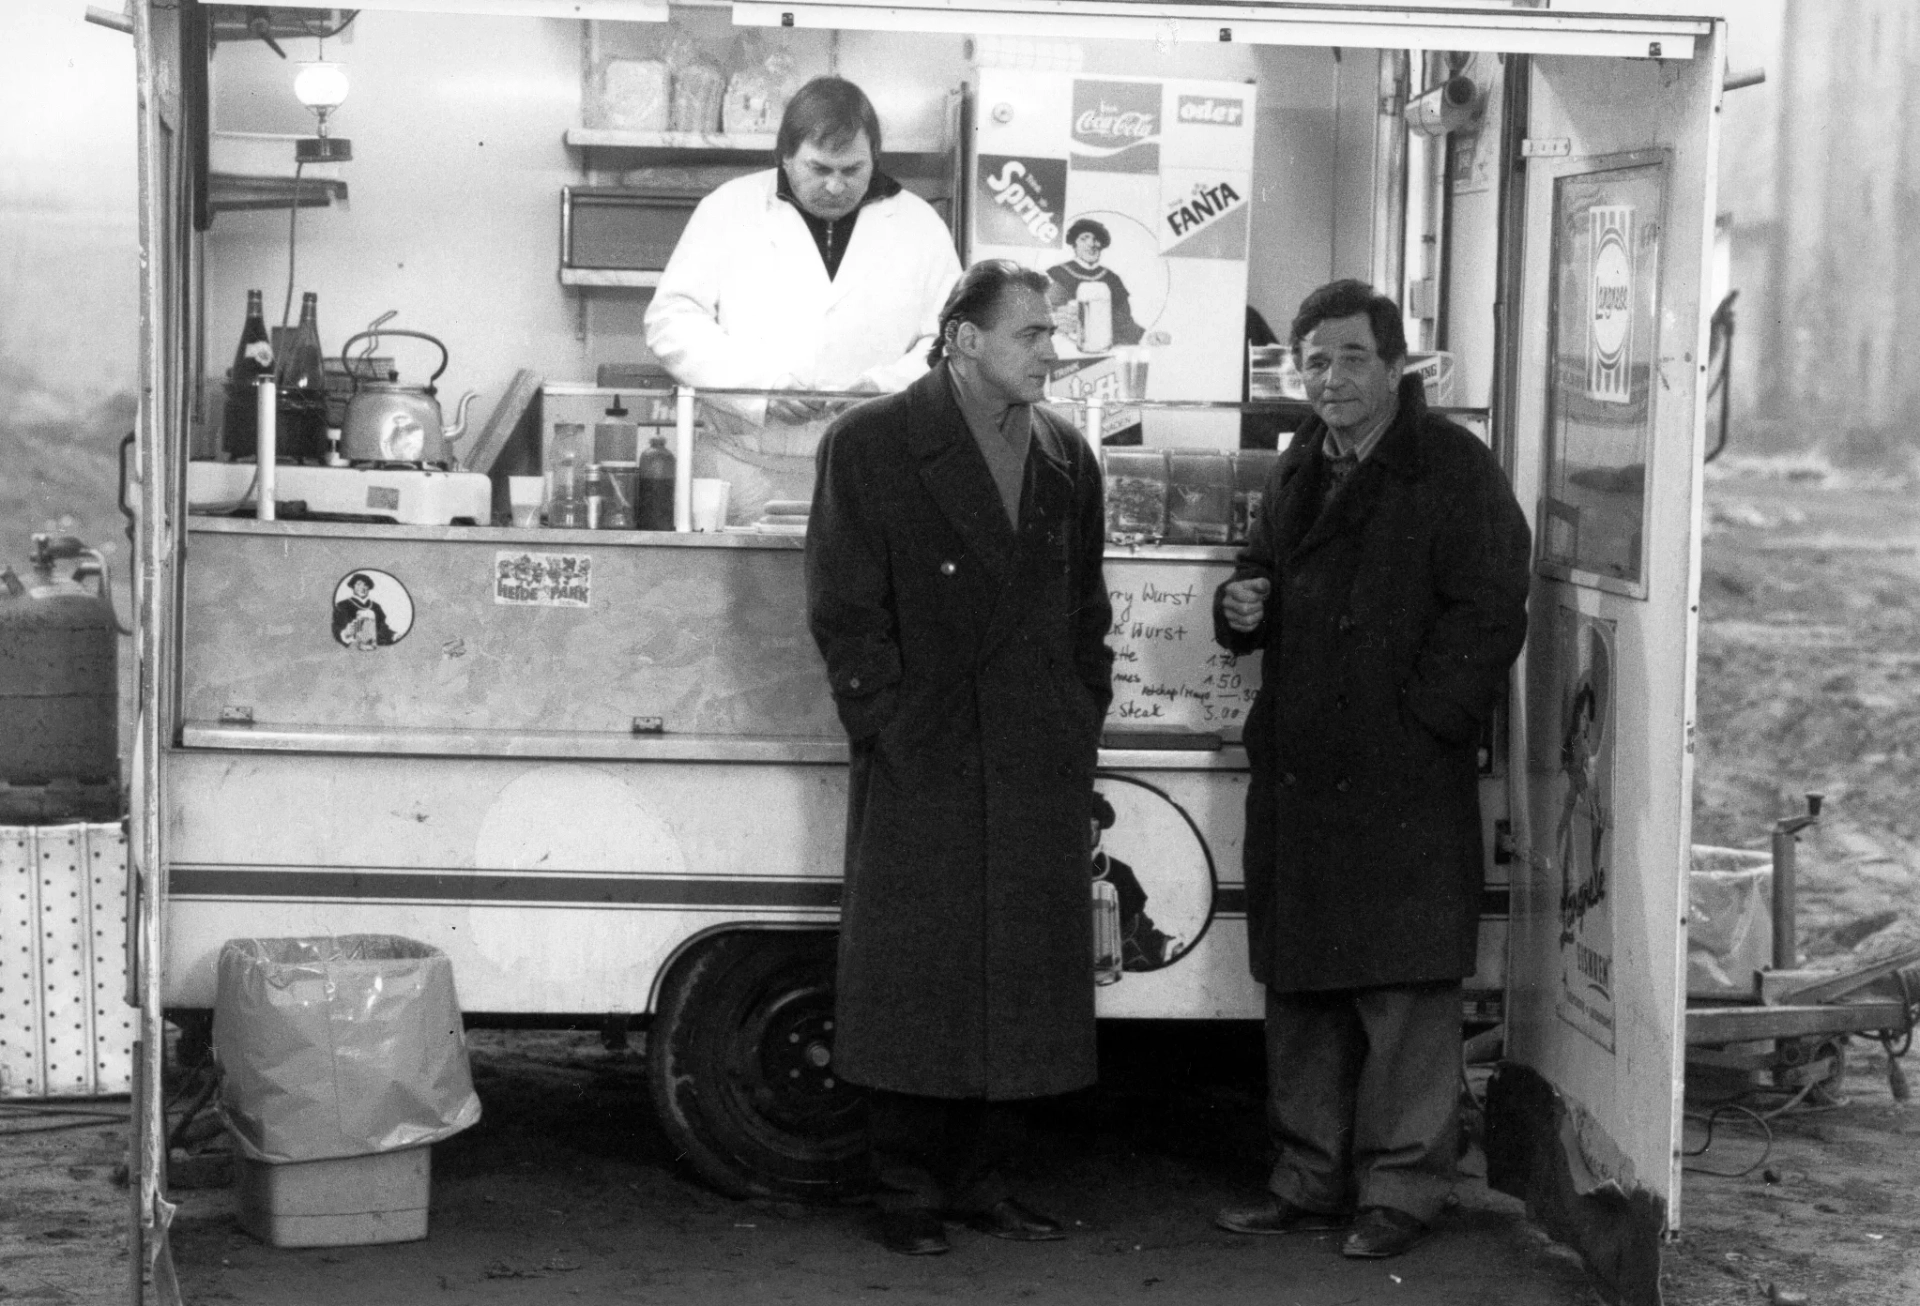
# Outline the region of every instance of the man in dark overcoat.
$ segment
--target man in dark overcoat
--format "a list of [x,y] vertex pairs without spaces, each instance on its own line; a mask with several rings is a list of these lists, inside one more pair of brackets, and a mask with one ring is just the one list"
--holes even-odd
[[1420,379],[1404,375],[1406,345],[1398,306],[1360,281],[1337,281],[1309,294],[1291,328],[1291,343],[1315,412],[1280,459],[1234,574],[1215,594],[1216,637],[1230,652],[1262,651],[1262,686],[1243,732],[1251,769],[1244,848],[1251,973],[1267,987],[1268,1119],[1278,1154],[1266,1203],[1221,1211],[1219,1224],[1243,1234],[1352,1227],[1341,1249],[1352,1257],[1394,1256],[1416,1244],[1442,1208],[1454,1175],[1462,980],[1474,972],[1483,858],[1476,745],[1525,637],[1530,540],[1527,524],[1492,453],[1469,432],[1427,409]]
[[1059,1238],[1060,1225],[1010,1197],[1000,1167],[1019,1136],[1015,1102],[1082,1088],[1096,1079],[1088,833],[1096,742],[1111,694],[1101,472],[1086,442],[1066,422],[1036,406],[1055,358],[1044,274],[994,260],[969,269],[946,301],[929,373],[902,393],[864,403],[833,424],[820,446],[806,557],[810,622],[851,747],[846,857],[838,962],[834,1061],[841,1077],[870,1089],[870,1130],[886,1246],[912,1255],[946,1251],[943,1212],[1004,1238]]

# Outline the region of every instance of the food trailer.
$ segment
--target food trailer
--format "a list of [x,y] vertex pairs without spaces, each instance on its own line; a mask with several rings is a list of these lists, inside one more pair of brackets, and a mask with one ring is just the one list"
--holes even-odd
[[[847,753],[805,621],[801,561],[815,428],[775,429],[764,394],[681,386],[647,351],[643,315],[689,207],[722,180],[769,165],[782,95],[827,71],[863,86],[885,127],[882,164],[945,219],[962,262],[1002,255],[1044,271],[1066,263],[1076,220],[1100,223],[1106,291],[1077,297],[1051,396],[1103,451],[1117,682],[1096,784],[1115,814],[1095,857],[1101,1017],[1257,1020],[1262,997],[1247,974],[1240,834],[1248,768],[1238,737],[1259,669],[1212,646],[1210,608],[1279,442],[1308,414],[1282,351],[1248,346],[1249,307],[1282,330],[1304,292],[1336,276],[1364,277],[1399,299],[1428,394],[1496,450],[1536,533],[1530,640],[1481,755],[1488,881],[1468,1018],[1504,1048],[1488,1093],[1490,1178],[1581,1252],[1611,1299],[1657,1301],[1659,1241],[1679,1224],[1680,1076],[1708,291],[1724,23],[1696,3],[1262,3],[544,0],[370,0],[357,8],[131,3],[142,90],[143,391],[134,467],[140,660],[129,918],[141,1019],[136,1215],[157,1285],[167,1260],[160,1071],[166,1017],[191,1030],[214,1002],[215,956],[229,937],[399,933],[447,952],[470,1020],[643,1029],[661,1123],[706,1179],[733,1194],[826,1192],[858,1157],[857,1098],[833,1076],[832,988]],[[296,430],[257,407],[252,444],[234,442],[226,361],[251,289],[280,304],[294,349],[293,292],[314,295],[336,412]],[[587,441],[607,508],[647,457],[672,454],[671,530],[554,512],[555,469]],[[353,408],[407,391],[413,444],[367,435]],[[544,477],[544,524],[511,491],[518,476]],[[479,403],[443,412],[420,378],[431,374]],[[1127,920],[1112,905],[1119,875],[1146,897]]]

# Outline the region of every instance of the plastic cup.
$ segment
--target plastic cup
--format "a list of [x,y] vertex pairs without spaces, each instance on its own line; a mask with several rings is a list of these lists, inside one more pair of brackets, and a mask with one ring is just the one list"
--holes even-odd
[[1120,375],[1122,396],[1128,400],[1144,400],[1146,396],[1150,352],[1145,346],[1133,345],[1115,349],[1114,354]]
[[545,478],[541,476],[508,476],[508,492],[512,524],[516,527],[536,527],[540,525],[541,510],[545,494]]
[[730,486],[726,480],[710,478],[693,478],[691,485],[691,517],[694,531],[719,531],[726,523],[727,503]]

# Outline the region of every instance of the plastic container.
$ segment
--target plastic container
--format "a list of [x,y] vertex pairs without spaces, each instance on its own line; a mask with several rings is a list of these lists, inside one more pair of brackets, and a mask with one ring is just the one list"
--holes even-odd
[[664,59],[616,58],[608,59],[602,73],[600,100],[601,124],[608,128],[635,131],[665,131],[670,121],[671,75]]
[[430,1147],[423,1146],[372,1155],[270,1165],[243,1157],[235,1172],[236,1219],[243,1231],[272,1246],[292,1248],[380,1244],[422,1240],[427,1236],[431,1180]]
[[1158,542],[1166,532],[1169,485],[1167,458],[1162,450],[1114,448],[1105,452],[1105,463],[1107,535],[1111,542],[1131,544]]
[[1220,545],[1228,543],[1231,528],[1234,470],[1231,456],[1223,451],[1197,451],[1181,450],[1168,453],[1167,523],[1163,538],[1166,543]]
[[1257,520],[1263,506],[1265,490],[1280,456],[1275,450],[1243,450],[1233,454],[1234,479],[1229,543],[1244,543],[1249,539],[1253,524]]
[[638,495],[638,461],[620,462],[606,462],[599,465],[603,478],[603,499],[597,529],[631,529],[635,526],[634,508]]

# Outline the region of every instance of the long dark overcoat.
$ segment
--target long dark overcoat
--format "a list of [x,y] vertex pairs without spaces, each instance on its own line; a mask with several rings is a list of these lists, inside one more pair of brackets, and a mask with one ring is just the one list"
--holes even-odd
[[943,363],[902,393],[867,402],[835,422],[822,441],[807,543],[808,614],[852,752],[839,958],[834,1061],[850,1083],[934,1097],[1019,1098],[1070,1091],[1096,1079],[1089,864],[1091,778],[1100,726],[1111,696],[1101,474],[1089,447],[1065,422],[1035,408],[1018,533],[1010,525],[987,464],[960,412]]
[[1273,584],[1262,626],[1244,635],[1228,628],[1216,593],[1216,638],[1232,652],[1262,651],[1262,685],[1244,732],[1251,770],[1244,849],[1251,970],[1255,978],[1279,991],[1325,990],[1464,978],[1474,971],[1483,856],[1477,777],[1477,740],[1525,636],[1530,550],[1529,528],[1492,453],[1463,428],[1427,411],[1419,380],[1406,378],[1391,427],[1322,513],[1325,426],[1316,418],[1299,431],[1279,461],[1233,578],[1266,577]]

